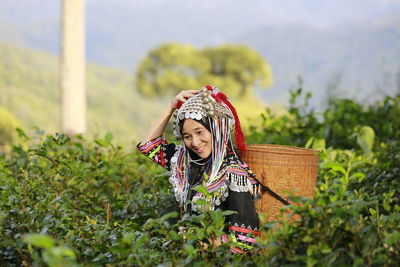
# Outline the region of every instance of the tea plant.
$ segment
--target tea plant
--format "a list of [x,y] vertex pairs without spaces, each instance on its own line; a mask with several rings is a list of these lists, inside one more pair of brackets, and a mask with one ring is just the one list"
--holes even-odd
[[291,215],[300,218],[291,223],[286,220],[262,223],[263,235],[251,256],[233,255],[229,252],[229,243],[218,246],[213,242],[224,233],[225,217],[230,211],[206,211],[200,215],[181,215],[168,184],[168,173],[137,153],[114,143],[109,132],[104,138],[91,141],[79,136],[71,138],[61,134],[28,136],[19,129],[20,141],[9,153],[0,155],[0,266],[181,266],[185,265],[206,266],[381,266],[397,266],[400,261],[400,185],[399,96],[388,98],[370,107],[364,107],[352,100],[332,100],[328,109],[318,114],[307,107],[308,95],[303,96],[302,90],[292,91],[292,97],[287,114],[278,117],[267,110],[264,116],[264,125],[250,130],[249,141],[311,147],[320,150],[321,160],[315,197],[311,199],[292,197]]

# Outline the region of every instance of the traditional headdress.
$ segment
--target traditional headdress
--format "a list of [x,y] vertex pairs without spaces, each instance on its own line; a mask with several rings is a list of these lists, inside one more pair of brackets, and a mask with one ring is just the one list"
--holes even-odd
[[[199,121],[203,120],[208,120],[212,137],[212,149],[211,158],[212,162],[210,175],[205,185],[210,193],[216,190],[223,192],[225,185],[221,187],[221,181],[218,176],[218,172],[223,162],[227,152],[228,147],[233,148],[234,142],[243,155],[245,152],[245,138],[241,129],[240,122],[235,109],[229,101],[226,95],[221,92],[218,87],[212,87],[208,85],[201,89],[199,93],[191,97],[184,103],[180,102],[174,114],[174,134],[177,139],[182,139],[180,124],[184,119],[193,119]],[[187,182],[189,173],[188,169],[190,156],[188,149],[185,148],[184,155],[174,157],[173,162],[173,173],[170,181],[174,184],[178,182],[176,189],[176,196],[178,201],[182,204],[186,202],[189,185]]]
[[228,130],[230,134],[234,125],[234,133],[235,142],[243,155],[245,152],[245,138],[241,129],[240,122],[235,109],[228,99],[226,95],[220,91],[218,87],[207,85],[201,89],[199,93],[189,99],[185,102],[178,102],[178,108],[174,114],[175,119],[174,124],[174,134],[177,139],[181,139],[182,137],[180,130],[180,122],[188,118],[197,120],[206,119],[211,119],[210,123],[211,125],[219,120],[224,119],[228,121]]

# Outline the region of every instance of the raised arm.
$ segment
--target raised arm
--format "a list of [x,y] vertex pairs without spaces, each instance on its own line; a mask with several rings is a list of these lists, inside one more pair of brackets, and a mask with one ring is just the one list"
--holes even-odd
[[162,136],[163,133],[173,113],[177,107],[179,101],[184,102],[189,98],[199,92],[199,90],[183,90],[171,100],[169,104],[151,127],[146,136],[142,141],[141,143],[143,144],[157,137]]

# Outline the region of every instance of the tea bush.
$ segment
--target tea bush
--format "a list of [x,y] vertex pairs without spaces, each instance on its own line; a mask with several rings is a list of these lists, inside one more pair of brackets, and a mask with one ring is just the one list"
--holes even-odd
[[23,142],[13,146],[13,151],[0,157],[0,266],[11,266],[180,266],[184,265],[207,266],[305,266],[397,266],[400,261],[400,191],[400,177],[399,97],[388,98],[370,107],[363,107],[352,100],[333,100],[328,109],[319,114],[307,108],[308,95],[299,90],[293,91],[288,114],[278,117],[266,110],[263,127],[251,129],[249,139],[259,143],[270,142],[319,148],[321,160],[315,197],[310,199],[292,197],[292,201],[302,204],[289,207],[302,218],[290,224],[286,220],[262,223],[264,238],[259,241],[251,256],[231,255],[228,243],[218,247],[213,241],[223,234],[224,220],[229,211],[209,211],[199,215],[181,217],[168,183],[168,173],[135,152],[113,143],[110,132],[104,138],[91,141],[79,136],[70,138],[62,134],[27,136],[19,129],[19,134]]
[[268,143],[299,146],[303,147],[310,138],[325,139],[327,147],[333,147],[343,149],[356,149],[356,144],[354,141],[356,137],[355,133],[359,131],[361,127],[366,125],[370,127],[374,130],[376,136],[375,149],[380,150],[380,144],[398,140],[400,139],[400,95],[386,98],[368,106],[364,106],[351,99],[331,99],[323,111],[318,112],[308,106],[308,102],[311,94],[305,92],[300,83],[299,88],[290,91],[291,96],[289,102],[288,113],[281,115],[276,114],[268,108],[262,115],[263,121],[262,125],[256,125],[251,127],[247,139],[249,143]]
[[[302,221],[291,225],[284,224],[281,230],[272,233],[271,241],[264,243],[265,248],[268,252],[265,258],[275,264],[280,265],[293,264],[297,265],[322,266],[372,266],[377,265],[396,266],[400,258],[400,237],[398,229],[400,221],[400,206],[398,200],[399,187],[397,181],[391,181],[387,183],[378,180],[376,174],[381,168],[380,164],[373,165],[363,156],[348,150],[340,151],[329,149],[321,154],[322,160],[317,192],[314,199],[300,199],[301,206],[293,207],[293,211],[301,216]],[[385,192],[378,186],[370,187],[373,179],[377,184],[386,183]],[[400,141],[395,144],[397,151],[397,165],[400,158]],[[383,179],[391,180],[393,176],[389,175]],[[381,156],[386,157],[391,156],[385,153]]]
[[72,140],[64,135],[48,136],[26,148],[22,145],[15,146],[11,155],[2,157],[0,164],[0,174],[2,178],[0,182],[1,227],[0,236],[0,251],[4,262],[13,262],[19,266],[29,254],[21,238],[24,233],[43,233],[62,241],[74,250],[81,261],[106,262],[114,262],[108,251],[119,239],[124,231],[139,229],[147,219],[157,217],[171,210],[173,206],[164,173],[141,157],[136,153],[124,153],[122,147],[111,144],[111,135],[107,135],[104,140],[97,140],[93,143],[87,142],[77,135],[77,140]]

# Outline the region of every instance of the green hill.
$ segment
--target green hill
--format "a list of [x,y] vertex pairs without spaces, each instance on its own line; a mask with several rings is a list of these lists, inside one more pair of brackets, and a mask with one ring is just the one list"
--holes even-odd
[[[35,126],[51,133],[59,131],[60,119],[59,109],[60,95],[58,83],[58,57],[46,53],[0,43],[0,105],[5,107],[24,123],[25,128],[29,129]],[[147,100],[137,94],[133,86],[133,76],[129,72],[92,64],[87,64],[87,71],[88,121],[88,135],[102,134],[110,130],[119,142],[128,142],[137,141],[145,132],[148,126],[162,107],[161,100]]]

